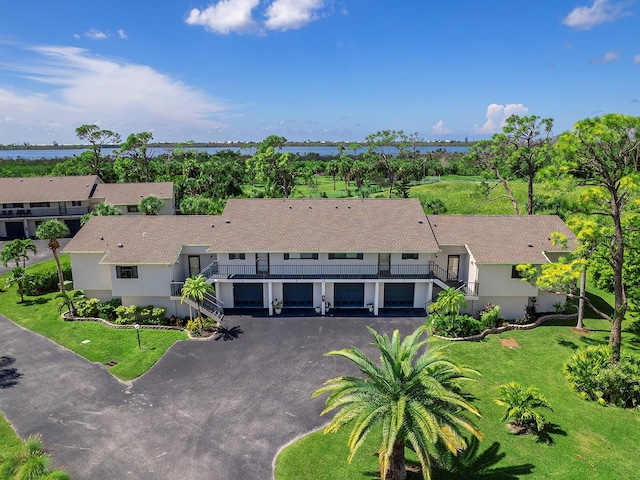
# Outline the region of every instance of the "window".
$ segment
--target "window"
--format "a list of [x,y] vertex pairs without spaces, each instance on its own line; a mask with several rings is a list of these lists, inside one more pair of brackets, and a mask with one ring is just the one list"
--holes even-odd
[[307,259],[318,260],[318,253],[302,253],[298,254],[284,253],[284,260],[297,259]]
[[29,204],[30,208],[45,207],[50,207],[50,202],[32,202]]
[[7,204],[2,204],[2,207],[5,208],[24,208],[24,204],[22,203],[5,203]]
[[409,259],[414,260],[418,260],[419,256],[419,254],[417,253],[402,253],[402,259],[405,260]]
[[137,266],[116,266],[116,274],[117,278],[124,279],[131,279],[138,278],[138,273]]
[[519,279],[523,278],[521,274],[517,269],[517,266],[513,264],[511,274],[511,278],[515,279]]
[[82,201],[71,201],[72,206],[81,206]]
[[139,211],[137,205],[128,205],[127,208],[127,212],[130,213],[135,213]]
[[230,253],[229,256],[229,260],[245,260],[245,253]]
[[329,253],[328,256],[329,260],[340,259],[355,259],[362,260],[363,258],[363,253],[362,253],[341,252],[337,253]]

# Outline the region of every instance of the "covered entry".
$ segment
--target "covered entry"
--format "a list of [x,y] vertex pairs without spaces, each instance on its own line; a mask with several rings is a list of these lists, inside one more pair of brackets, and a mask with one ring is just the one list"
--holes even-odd
[[313,307],[313,283],[283,283],[283,307]]
[[413,308],[414,296],[415,283],[386,283],[384,286],[384,308],[403,307]]
[[69,229],[72,236],[76,234],[80,230],[81,226],[81,222],[80,219],[68,219],[64,221],[67,226]]
[[263,285],[259,283],[235,283],[233,292],[234,294],[234,308],[263,308],[264,304],[263,299]]
[[364,307],[364,283],[336,283],[334,286],[334,299],[336,308],[360,308]]

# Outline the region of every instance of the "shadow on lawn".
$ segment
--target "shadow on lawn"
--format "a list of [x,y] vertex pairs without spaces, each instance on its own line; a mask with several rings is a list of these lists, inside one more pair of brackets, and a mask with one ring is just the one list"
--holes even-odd
[[10,388],[18,384],[18,379],[24,375],[18,372],[16,368],[4,368],[11,365],[15,362],[15,358],[6,356],[2,356],[0,359],[0,389]]
[[567,433],[556,424],[552,423],[549,423],[544,426],[544,428],[537,436],[537,443],[545,443],[549,445],[554,445],[555,441],[551,435],[567,436]]
[[[533,474],[534,464],[528,464],[509,466],[496,466],[506,458],[506,453],[500,452],[501,444],[496,441],[480,453],[480,442],[474,437],[469,443],[468,448],[456,456],[449,455],[447,465],[438,465],[432,464],[432,479],[437,480],[456,480],[460,479],[471,480],[518,480],[521,476]],[[407,461],[408,470],[406,480],[423,480],[419,463]],[[365,472],[371,478],[380,478],[379,472]]]
[[20,306],[24,306],[26,307],[36,305],[41,305],[49,303],[51,299],[49,298],[38,297],[34,299],[27,299],[23,302],[18,302]]

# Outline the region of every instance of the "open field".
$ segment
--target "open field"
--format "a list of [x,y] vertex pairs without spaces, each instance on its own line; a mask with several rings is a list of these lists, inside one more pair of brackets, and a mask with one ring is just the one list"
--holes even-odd
[[[135,330],[122,330],[112,329],[102,324],[93,322],[66,322],[61,319],[59,309],[60,300],[56,298],[56,292],[36,297],[25,297],[25,303],[18,303],[20,299],[15,286],[7,291],[0,291],[0,313],[4,315],[23,327],[38,333],[75,352],[91,361],[101,363],[116,362],[116,365],[109,367],[111,373],[122,380],[130,380],[139,376],[151,368],[170,346],[177,341],[188,339],[185,332],[172,330],[141,330],[142,349],[138,349]],[[56,268],[53,259],[27,268],[27,273],[34,273],[41,270]],[[61,255],[63,264],[69,264],[69,255]],[[4,286],[4,276],[0,276],[0,286]]]
[[[640,467],[640,459],[637,454],[640,447],[640,412],[603,406],[583,400],[569,388],[560,369],[576,348],[608,343],[609,322],[590,317],[585,323],[590,332],[586,335],[572,331],[573,322],[565,324],[554,322],[531,331],[511,331],[500,335],[487,337],[484,341],[449,344],[448,351],[451,358],[460,363],[479,370],[482,376],[467,388],[483,416],[477,423],[484,436],[478,453],[488,451],[489,472],[476,471],[476,477],[466,473],[463,478],[497,479],[607,479],[633,478]],[[303,479],[351,480],[377,478],[377,437],[370,436],[352,463],[347,465],[347,430],[336,434],[323,435],[321,431],[315,432],[286,448],[277,459],[276,480]],[[531,436],[517,436],[508,432],[505,423],[501,421],[502,411],[494,403],[497,387],[509,381],[517,381],[525,386],[532,385],[538,386],[555,410],[544,414],[551,427],[547,441],[540,441]],[[640,342],[628,333],[623,333],[623,354],[640,355]],[[502,345],[500,339],[513,339],[520,347],[511,349]],[[459,478],[435,471],[434,479]],[[605,294],[601,301],[611,300],[611,295]],[[433,341],[438,344],[447,343],[443,339]],[[591,288],[592,297],[600,293]]]

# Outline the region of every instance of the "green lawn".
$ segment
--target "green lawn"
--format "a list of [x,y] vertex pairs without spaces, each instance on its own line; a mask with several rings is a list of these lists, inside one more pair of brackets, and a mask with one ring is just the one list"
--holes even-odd
[[[490,336],[482,342],[449,343],[444,340],[435,340],[438,344],[447,343],[450,356],[460,363],[479,370],[483,376],[468,388],[476,399],[475,403],[483,415],[478,424],[485,436],[480,446],[481,453],[493,445],[505,458],[489,454],[497,462],[495,468],[508,467],[521,472],[505,478],[496,474],[476,477],[486,479],[526,478],[545,479],[609,479],[632,478],[640,468],[640,459],[637,454],[640,449],[640,412],[602,406],[581,399],[568,386],[561,371],[563,364],[577,347],[608,343],[609,321],[588,318],[585,323],[590,330],[589,334],[579,334],[572,331],[573,322],[546,325],[531,331],[512,331],[496,336]],[[370,437],[351,465],[346,462],[348,451],[346,446],[348,431],[324,436],[321,431],[312,433],[285,449],[276,460],[276,480],[303,479],[351,480],[376,478],[377,462],[376,438]],[[502,411],[493,402],[498,386],[512,380],[528,385],[537,385],[555,410],[545,415],[552,426],[550,442],[541,442],[530,436],[516,436],[508,432],[504,422],[500,421]],[[640,354],[640,345],[631,335],[623,333],[623,354]],[[521,348],[509,349],[500,344],[500,338],[514,338]],[[434,479],[448,477],[435,472]]]
[[13,429],[11,425],[0,412],[0,455],[10,455],[20,451],[24,447],[24,443],[18,436]]
[[[138,348],[135,330],[117,330],[95,322],[65,322],[60,317],[59,309],[60,299],[56,299],[56,293],[35,297],[25,297],[25,303],[19,303],[20,299],[15,286],[8,291],[0,291],[0,312],[21,326],[38,333],[79,354],[91,361],[100,363],[117,362],[116,366],[108,367],[111,373],[122,380],[131,380],[141,375],[154,365],[170,346],[179,340],[184,340],[188,338],[185,332],[172,330],[141,330],[142,349]],[[55,268],[55,263],[51,260],[26,268],[29,273],[44,269]],[[68,255],[62,255],[62,264],[69,264]],[[0,286],[4,286],[4,276],[0,276]]]

